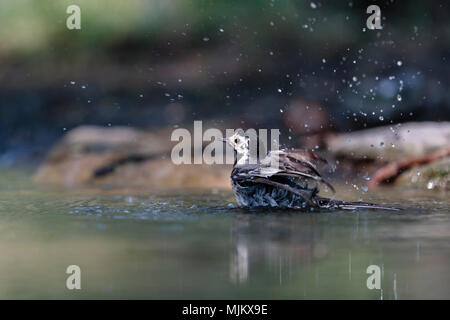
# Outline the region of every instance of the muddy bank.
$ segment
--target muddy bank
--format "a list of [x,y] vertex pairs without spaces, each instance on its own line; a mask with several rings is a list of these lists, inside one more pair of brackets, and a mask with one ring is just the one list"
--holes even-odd
[[[89,185],[112,187],[134,186],[167,188],[230,188],[229,176],[231,171],[231,165],[209,165],[205,164],[177,165],[171,161],[171,150],[177,142],[171,140],[172,128],[149,131],[140,130],[129,127],[110,127],[82,126],[68,132],[50,151],[34,177],[37,184],[70,187]],[[448,189],[450,177],[448,168],[450,156],[450,123],[423,122],[402,124],[358,131],[346,134],[313,133],[324,147],[317,150],[330,159],[335,170],[331,181],[338,183],[340,179],[360,179],[363,175],[372,187],[393,183],[406,187],[415,187],[423,189]],[[307,136],[296,129],[293,133],[298,147],[305,147]],[[218,124],[204,124],[205,128]],[[231,125],[222,123],[223,128]],[[203,142],[202,149],[208,143]],[[329,174],[324,170],[325,176]]]

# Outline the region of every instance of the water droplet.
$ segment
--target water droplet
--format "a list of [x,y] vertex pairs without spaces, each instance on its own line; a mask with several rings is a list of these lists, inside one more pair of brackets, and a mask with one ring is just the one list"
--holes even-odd
[[402,66],[402,61],[400,60],[398,61],[397,62],[397,66]]
[[402,98],[400,94],[397,94],[397,99],[398,101],[402,101]]
[[313,2],[311,2],[310,5],[312,9],[316,9],[317,7],[317,5]]

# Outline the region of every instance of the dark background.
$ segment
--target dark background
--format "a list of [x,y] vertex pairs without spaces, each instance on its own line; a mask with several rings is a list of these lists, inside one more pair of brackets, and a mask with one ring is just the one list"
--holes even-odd
[[[401,122],[430,120],[441,121],[450,119],[449,67],[450,51],[450,12],[448,1],[258,1],[219,0],[137,1],[110,0],[106,1],[1,1],[0,10],[0,164],[5,165],[39,162],[49,147],[68,130],[82,124],[109,126],[123,125],[151,129],[172,126],[191,126],[193,120],[210,120],[257,128],[281,128],[285,143],[292,125],[303,126],[302,112],[288,113],[293,108],[301,109],[307,106],[324,113],[328,119],[323,130],[347,131]],[[381,7],[383,30],[366,30],[366,7],[374,3]],[[67,30],[66,25],[66,7],[75,3],[81,7],[81,30]]]

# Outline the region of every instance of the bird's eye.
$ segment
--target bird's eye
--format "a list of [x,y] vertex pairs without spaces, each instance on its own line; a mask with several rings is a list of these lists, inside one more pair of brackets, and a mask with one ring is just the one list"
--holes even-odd
[[237,137],[234,141],[234,143],[236,143],[237,145],[238,141],[238,140]]

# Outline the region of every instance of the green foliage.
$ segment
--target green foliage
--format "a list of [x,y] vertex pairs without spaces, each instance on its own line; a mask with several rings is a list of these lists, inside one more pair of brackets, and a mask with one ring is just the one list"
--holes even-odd
[[[66,48],[66,54],[75,53],[87,50],[100,51],[120,42],[131,39],[148,43],[165,42],[171,39],[183,37],[191,44],[199,43],[206,36],[213,40],[220,35],[218,29],[225,29],[227,37],[239,36],[238,41],[243,47],[254,48],[256,44],[265,47],[275,39],[306,42],[315,45],[327,43],[331,46],[335,43],[343,44],[356,41],[362,41],[362,30],[366,17],[365,8],[349,7],[347,3],[342,2],[325,3],[315,9],[311,8],[310,1],[296,1],[292,0],[274,1],[261,0],[249,1],[225,0],[176,0],[172,1],[144,0],[125,1],[119,0],[98,1],[84,0],[41,1],[37,0],[27,1],[1,1],[0,6],[0,56],[47,54]],[[66,9],[69,4],[79,5],[82,12],[82,31],[69,31],[65,26],[67,16]],[[431,27],[422,13],[426,8],[407,3],[403,5],[404,11],[414,18],[414,23]],[[401,12],[394,11],[385,22],[396,28],[407,26],[409,22],[402,18]]]

